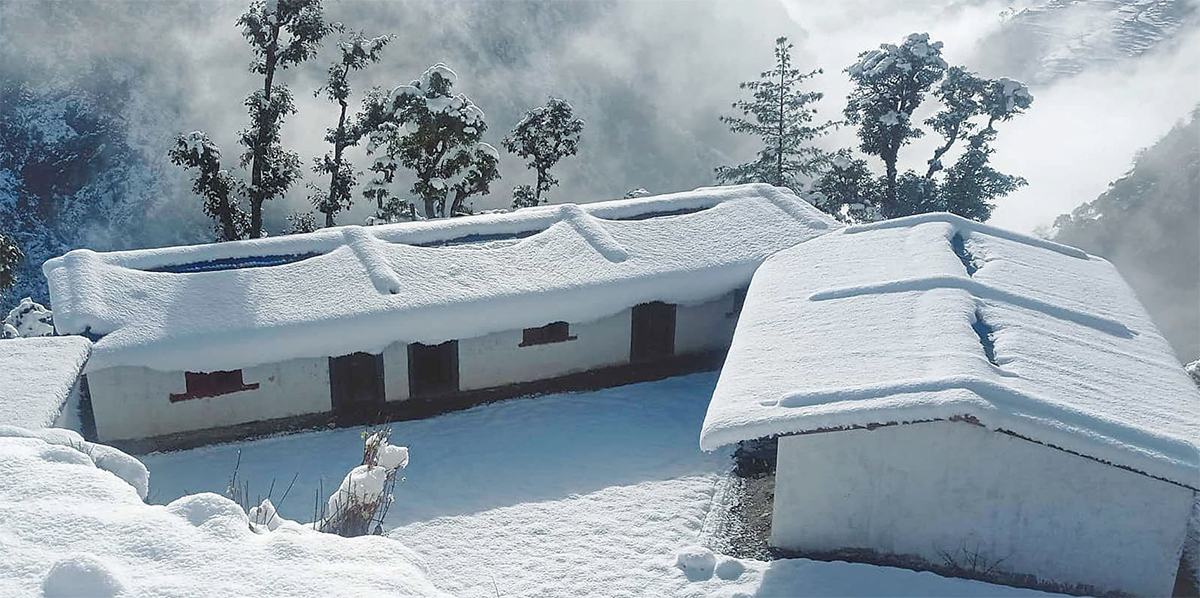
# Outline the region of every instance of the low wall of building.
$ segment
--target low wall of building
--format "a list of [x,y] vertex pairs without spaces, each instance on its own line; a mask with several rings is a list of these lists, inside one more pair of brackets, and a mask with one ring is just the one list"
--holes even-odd
[[550,343],[522,346],[523,330],[506,331],[459,341],[459,368],[460,391],[474,390],[555,377],[628,362],[630,353],[631,321],[631,310],[625,310],[615,315],[591,322],[569,324],[570,340]]
[[677,306],[676,315],[675,354],[691,354],[725,350],[729,348],[740,311],[737,293],[729,293],[714,300],[699,304]]
[[87,375],[98,440],[103,441],[134,439],[331,411],[328,358],[294,360],[246,368],[241,373],[246,386],[257,384],[257,388],[209,397],[189,399],[172,402],[170,396],[186,393],[185,372],[162,372],[141,367],[118,367],[91,372]]
[[1064,589],[1155,596],[1171,595],[1195,493],[1189,489],[968,423],[934,422],[780,437],[770,544],[802,555],[873,554],[902,556],[931,565],[934,570],[955,570],[969,575]]

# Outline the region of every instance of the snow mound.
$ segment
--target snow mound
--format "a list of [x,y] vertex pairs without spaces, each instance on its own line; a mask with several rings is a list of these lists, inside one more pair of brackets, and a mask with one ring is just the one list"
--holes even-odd
[[109,472],[133,487],[137,492],[140,498],[145,499],[149,489],[149,472],[139,460],[111,446],[89,442],[73,430],[54,428],[32,430],[8,425],[0,425],[0,438],[35,438],[54,446],[54,460],[91,466]]
[[690,581],[701,581],[710,579],[713,575],[716,564],[716,557],[712,551],[703,547],[694,546],[681,549],[676,554],[676,566],[681,569]]
[[416,556],[397,541],[380,537],[346,539],[286,524],[271,533],[254,533],[245,514],[233,501],[212,493],[183,497],[164,507],[147,505],[131,486],[80,458],[62,458],[68,448],[33,436],[0,435],[0,519],[3,523],[3,557],[0,561],[0,596],[101,596],[214,598],[232,596],[275,598],[302,596],[408,597],[445,595],[428,582]]
[[65,337],[41,337],[0,340],[0,423],[27,428],[41,428],[53,425],[70,397],[91,350],[91,342],[81,336]]
[[969,416],[983,425],[1194,488],[1200,485],[1200,394],[1124,280],[1108,262],[1075,249],[944,214],[925,215],[849,227],[779,253],[767,260],[755,275],[701,433],[701,447],[707,450],[747,439],[784,434]]
[[42,590],[44,598],[115,598],[125,592],[125,585],[117,574],[92,554],[81,554],[60,560],[51,567],[42,584]]
[[99,334],[87,371],[117,366],[142,366],[165,371],[219,371],[289,360],[381,351],[394,342],[436,343],[563,321],[583,323],[603,318],[650,300],[694,305],[746,285],[758,265],[771,254],[841,227],[836,222],[785,189],[760,184],[701,189],[685,193],[580,205],[541,206],[505,213],[370,227],[338,227],[300,235],[189,247],[106,253],[77,250],[45,263],[60,331]]

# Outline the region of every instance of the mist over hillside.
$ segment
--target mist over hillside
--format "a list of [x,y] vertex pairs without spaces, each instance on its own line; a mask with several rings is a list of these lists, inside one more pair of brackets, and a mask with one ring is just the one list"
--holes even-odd
[[[368,88],[403,85],[437,61],[457,70],[460,90],[485,111],[494,146],[526,110],[554,96],[566,98],[587,123],[578,154],[555,168],[561,184],[550,193],[551,202],[604,200],[640,187],[659,193],[712,185],[714,166],[745,161],[756,151],[752,139],[731,134],[718,119],[742,93],[737,86],[770,66],[773,39],[784,34],[795,42],[798,68],[825,68],[811,83],[827,95],[818,105],[818,119],[839,119],[850,84],[842,71],[858,53],[919,30],[945,42],[946,58],[989,75],[1025,78],[1036,99],[1029,115],[1001,127],[995,159],[998,168],[1028,178],[1031,185],[999,203],[995,223],[1029,231],[1095,197],[1127,168],[1137,148],[1149,145],[1200,100],[1200,90],[1185,83],[1200,58],[1200,29],[1194,0],[1080,2],[1036,0],[1015,3],[973,0],[903,1],[748,0],[735,2],[533,1],[328,0],[325,15],[367,35],[396,34],[381,63],[355,75],[351,111]],[[176,134],[201,129],[211,134],[232,164],[241,150],[235,139],[248,122],[242,101],[260,83],[246,70],[252,54],[235,23],[246,1],[179,0],[107,2],[35,2],[0,0],[0,79],[6,87],[0,106],[9,139],[24,138],[22,152],[0,153],[0,210],[28,209],[38,217],[17,234],[29,256],[17,287],[3,296],[6,306],[26,293],[45,300],[39,262],[77,246],[101,250],[210,241],[213,233],[183,170],[170,164],[166,156]],[[280,75],[293,91],[299,111],[283,125],[283,144],[300,153],[306,179],[265,208],[266,229],[278,235],[290,212],[310,210],[303,183],[316,180],[307,166],[327,149],[323,131],[337,120],[333,104],[313,96],[332,57],[329,42],[317,58]],[[533,182],[518,158],[504,153],[492,195],[474,200],[475,210],[508,206],[512,186]],[[854,131],[845,126],[820,142],[828,149],[855,146]],[[361,200],[338,222],[361,223],[370,211]],[[361,171],[368,164],[357,148],[348,155]],[[911,153],[917,157],[935,139],[928,134]],[[1100,129],[1108,131],[1103,144],[1093,138]],[[76,130],[70,122],[95,123]]]
[[1097,199],[1079,207],[1056,222],[1056,240],[1079,247],[1110,260],[1134,289],[1183,362],[1189,362],[1200,356],[1200,109],[1198,105],[1188,122],[1179,124],[1157,143],[1140,153],[1132,169]]

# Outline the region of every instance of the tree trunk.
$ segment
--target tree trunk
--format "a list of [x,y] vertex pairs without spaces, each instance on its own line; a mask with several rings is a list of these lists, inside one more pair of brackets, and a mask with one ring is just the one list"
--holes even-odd
[[334,146],[334,157],[331,172],[330,190],[325,212],[326,228],[335,226],[334,216],[341,203],[335,196],[335,192],[341,159],[345,146],[345,121],[347,105],[346,101],[339,101],[341,108]]
[[239,236],[232,218],[232,211],[228,197],[227,195],[219,199],[219,217],[223,232],[223,240],[228,241],[238,240]]
[[541,205],[541,196],[543,187],[543,183],[545,175],[545,171],[539,167],[536,172],[537,176],[535,190],[535,205]]
[[[250,238],[261,238],[262,218],[262,206],[266,198],[263,194],[261,187],[266,150],[266,142],[268,127],[266,122],[259,122],[257,138],[253,151],[251,187],[250,192],[251,214],[251,229],[248,234]],[[277,46],[281,24],[277,22],[273,25],[272,42],[267,49],[263,102],[267,105],[270,100],[277,59]]]
[[897,169],[896,165],[898,150],[889,148],[882,157],[885,163],[886,169],[886,180],[885,199],[882,211],[885,218],[890,218],[894,216],[897,202],[896,184],[897,174]]

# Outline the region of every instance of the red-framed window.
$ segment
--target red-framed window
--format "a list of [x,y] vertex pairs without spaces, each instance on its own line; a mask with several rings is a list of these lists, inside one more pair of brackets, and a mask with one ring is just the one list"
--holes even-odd
[[523,330],[523,340],[519,346],[522,347],[563,342],[575,340],[577,336],[570,336],[569,323],[560,321],[551,323],[541,327],[531,328],[527,328]]
[[187,400],[218,396],[246,390],[251,390],[259,388],[259,383],[244,384],[242,370],[233,370],[231,371],[201,372],[185,372],[185,380],[186,392],[179,394],[169,394],[170,402],[177,402]]

